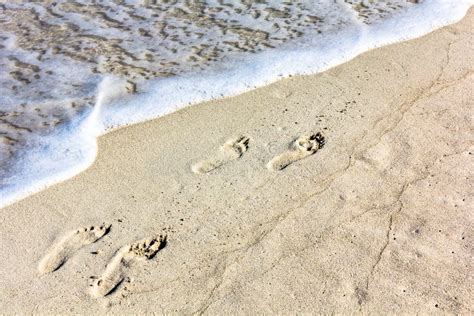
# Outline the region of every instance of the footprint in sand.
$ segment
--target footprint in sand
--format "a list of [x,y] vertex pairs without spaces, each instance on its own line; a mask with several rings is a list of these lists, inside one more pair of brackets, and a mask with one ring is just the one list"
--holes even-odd
[[126,276],[126,268],[130,267],[131,264],[136,261],[152,259],[156,254],[159,251],[166,246],[166,236],[161,236],[144,239],[125,246],[118,250],[117,252],[108,264],[104,272],[100,278],[94,281],[92,288],[92,295],[95,297],[103,297],[111,292],[123,281]]
[[60,267],[76,252],[81,248],[87,245],[94,243],[109,232],[111,225],[102,224],[101,226],[97,226],[83,227],[67,233],[52,246],[50,251],[43,257],[38,266],[38,269],[41,274],[46,274],[55,271]]
[[325,139],[320,132],[314,134],[304,135],[295,140],[292,144],[291,148],[287,151],[282,154],[275,157],[267,164],[267,169],[274,171],[278,171],[283,169],[294,162],[300,160],[309,156],[313,154],[323,147],[325,143]]
[[241,136],[236,138],[230,139],[221,146],[220,150],[216,156],[206,160],[201,161],[193,165],[191,169],[194,173],[201,174],[207,173],[213,170],[222,166],[230,161],[235,160],[241,157],[243,153],[247,151],[250,138],[243,136]]

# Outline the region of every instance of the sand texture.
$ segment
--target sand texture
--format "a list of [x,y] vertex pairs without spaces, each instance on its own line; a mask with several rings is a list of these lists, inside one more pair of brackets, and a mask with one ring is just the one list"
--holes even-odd
[[0,210],[0,311],[6,313],[115,313],[148,312],[188,314],[267,313],[441,313],[472,314],[474,307],[472,282],[474,185],[473,175],[474,35],[474,14],[472,10],[463,21],[418,39],[370,51],[343,65],[318,75],[290,78],[233,98],[200,104],[150,122],[121,129],[99,139],[99,155],[93,166],[78,176]]

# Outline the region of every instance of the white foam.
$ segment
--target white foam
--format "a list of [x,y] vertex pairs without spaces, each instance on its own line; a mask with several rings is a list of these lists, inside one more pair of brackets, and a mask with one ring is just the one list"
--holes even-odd
[[[418,5],[412,6],[374,24],[352,23],[335,33],[306,35],[297,41],[290,41],[274,49],[270,49],[254,54],[228,55],[217,66],[202,70],[183,73],[172,77],[140,81],[137,94],[125,94],[127,83],[126,78],[106,76],[97,85],[93,107],[89,107],[70,118],[69,123],[61,125],[46,134],[32,135],[23,151],[16,156],[16,161],[1,180],[0,197],[0,206],[5,206],[39,190],[75,175],[89,167],[95,159],[97,151],[97,137],[113,129],[166,115],[186,106],[213,99],[236,95],[292,75],[317,73],[347,61],[368,50],[385,45],[421,36],[443,26],[459,21],[473,4],[474,0],[427,0]],[[81,74],[81,80],[97,80],[97,74],[91,77]],[[0,98],[1,105],[12,104],[11,100]],[[12,49],[16,46],[9,40],[8,47]],[[89,95],[92,90],[88,88],[85,95]]]

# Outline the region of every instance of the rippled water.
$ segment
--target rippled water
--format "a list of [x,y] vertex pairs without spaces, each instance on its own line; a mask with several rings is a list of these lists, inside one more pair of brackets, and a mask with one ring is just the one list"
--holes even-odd
[[100,1],[65,0],[44,1],[0,1],[0,207],[53,183],[72,176],[92,163],[96,152],[96,137],[114,128],[164,115],[188,104],[243,92],[293,74],[314,73],[347,60],[366,50],[392,42],[422,35],[438,27],[459,20],[474,2],[470,0],[391,0],[242,1],[104,0]]

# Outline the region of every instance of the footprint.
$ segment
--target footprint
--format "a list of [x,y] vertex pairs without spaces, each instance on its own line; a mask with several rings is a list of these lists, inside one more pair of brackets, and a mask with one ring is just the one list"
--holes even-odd
[[87,245],[94,243],[109,232],[111,225],[102,224],[101,226],[97,227],[98,226],[83,227],[67,233],[53,245],[50,251],[43,257],[38,266],[39,274],[46,274],[55,271],[60,267],[76,252],[81,248]]
[[222,166],[230,161],[235,160],[241,157],[243,153],[247,151],[250,138],[243,136],[238,137],[230,139],[221,146],[220,151],[215,157],[205,160],[199,162],[193,165],[191,169],[194,173],[201,174],[207,173],[213,170]]
[[126,277],[125,272],[125,268],[128,268],[132,262],[139,260],[145,260],[152,259],[156,254],[159,251],[166,246],[166,236],[160,236],[144,239],[125,246],[120,249],[119,250],[107,265],[106,269],[100,278],[95,281],[92,286],[92,295],[95,297],[104,297],[115,289],[124,279]]
[[291,149],[278,156],[274,157],[267,165],[268,170],[277,171],[281,170],[285,168],[292,163],[307,157],[313,154],[323,147],[325,143],[325,139],[320,132],[314,134],[304,135],[295,140],[292,145]]

